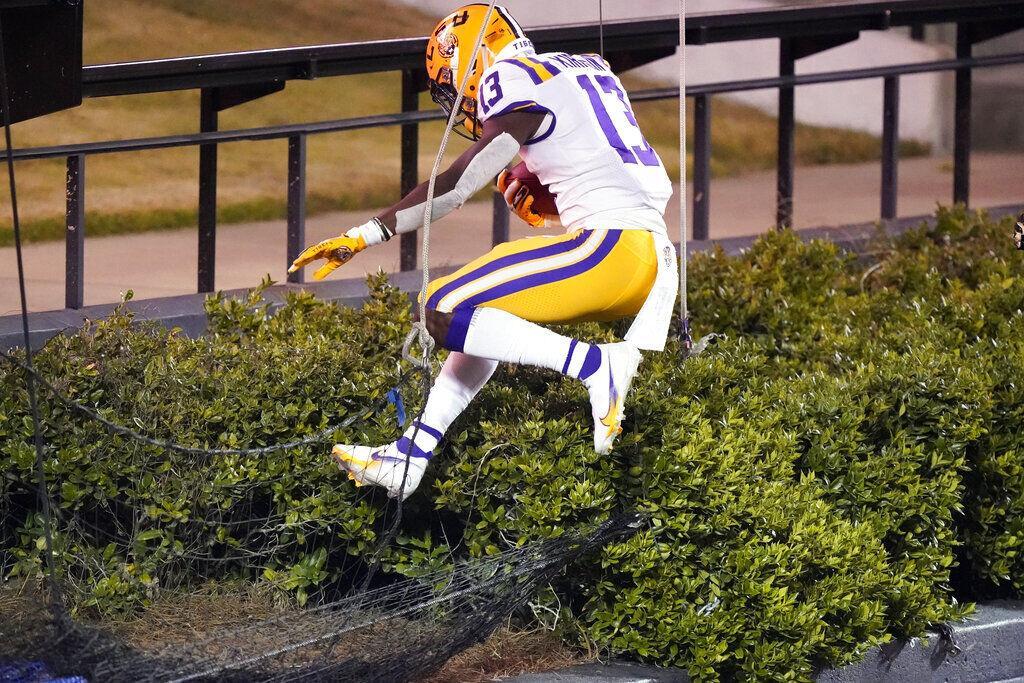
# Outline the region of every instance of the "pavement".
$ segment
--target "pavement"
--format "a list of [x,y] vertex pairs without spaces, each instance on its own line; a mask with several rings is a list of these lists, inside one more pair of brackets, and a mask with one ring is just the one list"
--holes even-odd
[[[197,237],[195,228],[130,235],[89,238],[87,222],[85,254],[85,304],[115,303],[128,288],[138,299],[194,293],[196,286]],[[795,228],[842,225],[875,221],[880,213],[880,164],[875,163],[797,168],[795,182]],[[247,288],[257,284],[265,274],[283,282],[287,265],[285,252],[286,226],[283,220],[219,226],[217,238],[216,284],[219,289]],[[772,170],[712,181],[710,234],[713,239],[757,234],[770,228],[774,221],[775,174]],[[435,224],[431,248],[432,267],[460,265],[490,249],[491,203],[474,202]],[[917,215],[932,213],[938,203],[951,203],[952,173],[948,158],[907,159],[900,164],[899,214]],[[975,154],[972,160],[972,206],[998,206],[1024,202],[1024,154],[987,154]],[[64,308],[64,243],[51,242],[26,245],[24,250],[29,308],[35,312]],[[352,277],[374,272],[399,270],[398,239],[364,252],[340,271],[336,277]],[[311,217],[307,223],[307,242],[313,243],[365,221],[372,211],[330,213]],[[19,311],[14,248],[0,248],[0,316]],[[513,238],[536,234],[514,217],[511,228]],[[672,200],[667,217],[670,226],[678,225],[678,202]]]
[[[973,615],[963,622],[947,624],[939,633],[929,633],[927,640],[918,638],[890,643],[869,650],[859,662],[839,669],[825,669],[814,678],[819,683],[919,683],[929,682],[1024,683],[1024,601],[1003,600],[979,605]],[[690,679],[685,671],[624,662],[612,662],[608,664],[589,663],[543,673],[528,673],[505,680],[510,683],[686,683]]]

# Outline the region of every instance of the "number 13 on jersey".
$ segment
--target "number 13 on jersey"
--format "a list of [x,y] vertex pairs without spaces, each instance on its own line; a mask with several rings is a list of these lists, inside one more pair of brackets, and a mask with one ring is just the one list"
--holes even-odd
[[[600,75],[584,75],[577,76],[577,82],[588,95],[599,124],[611,147],[616,150],[623,162],[629,164],[641,164],[645,166],[660,166],[661,162],[655,151],[646,140],[639,128],[637,121],[624,92],[612,76]],[[641,141],[639,145],[628,145],[623,139],[623,135],[613,121],[605,101],[604,94],[616,96],[626,120],[631,128],[623,133]]]

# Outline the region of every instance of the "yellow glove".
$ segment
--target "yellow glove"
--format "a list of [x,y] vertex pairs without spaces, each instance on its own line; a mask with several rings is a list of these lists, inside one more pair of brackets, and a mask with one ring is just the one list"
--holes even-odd
[[529,189],[518,180],[512,177],[506,169],[499,176],[497,180],[497,188],[503,195],[508,205],[516,214],[521,219],[534,228],[547,228],[552,224],[545,215],[540,214],[532,210],[534,199]]
[[385,226],[377,217],[362,225],[351,229],[340,236],[322,241],[304,250],[295,260],[287,272],[292,273],[319,259],[328,261],[314,273],[314,280],[321,280],[338,268],[352,259],[355,255],[368,247],[389,240],[395,233]]
[[352,259],[355,254],[365,249],[367,245],[363,236],[353,237],[343,233],[343,235],[325,240],[306,248],[295,260],[287,272],[292,273],[319,259],[326,259],[327,262],[316,271],[313,276],[315,280],[322,280],[332,272]]

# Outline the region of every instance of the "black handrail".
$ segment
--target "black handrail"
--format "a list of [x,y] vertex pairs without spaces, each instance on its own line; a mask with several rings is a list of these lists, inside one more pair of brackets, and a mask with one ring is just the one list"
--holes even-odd
[[[423,84],[422,62],[426,37],[275,49],[88,66],[83,69],[83,92],[86,98],[199,88],[202,92],[200,133],[13,150],[15,160],[67,158],[67,308],[80,308],[83,301],[83,275],[85,163],[86,155],[198,145],[200,149],[200,182],[198,291],[213,291],[216,223],[216,157],[219,143],[287,138],[288,144],[288,256],[292,259],[304,243],[306,139],[309,135],[395,125],[402,126],[402,191],[416,186],[418,124],[443,118],[438,111],[416,111]],[[711,95],[770,88],[779,90],[777,223],[789,226],[792,216],[796,86],[878,78],[884,83],[881,217],[888,220],[897,216],[899,80],[903,75],[945,71],[956,72],[953,200],[966,203],[969,197],[971,73],[976,68],[1024,63],[1024,53],[973,57],[973,44],[1024,27],[1024,0],[900,0],[885,2],[838,2],[767,9],[702,13],[687,16],[687,40],[690,45],[768,38],[780,39],[780,76],[687,86],[686,95],[695,99],[694,182],[694,238],[707,240],[710,208]],[[218,111],[281,90],[287,80],[401,70],[402,112],[320,122],[224,131],[217,130]],[[795,64],[800,59],[854,40],[860,31],[951,22],[957,25],[956,59],[796,75]],[[678,17],[607,22],[603,27],[605,54],[619,71],[674,53],[678,46]],[[597,51],[601,28],[596,22],[532,29],[527,31],[541,51],[558,49],[573,52]],[[508,240],[508,210],[496,194],[492,235],[495,243]],[[670,86],[631,93],[635,102],[679,97],[679,89]],[[408,271],[416,266],[416,236],[402,235],[401,268]],[[288,277],[289,282],[301,282],[301,272]]]
[[[15,149],[12,153],[14,160],[35,160],[66,157],[70,155],[130,152],[190,146],[206,143],[221,143],[289,138],[298,135],[307,135],[400,125],[445,119],[442,111],[415,111],[297,124],[292,124],[191,134],[187,134]],[[1024,64],[1024,52],[983,57],[908,63],[888,66],[815,73],[781,77],[770,77],[692,85],[686,88],[686,97],[692,97],[806,85],[843,82],[964,69]],[[630,92],[629,97],[632,102],[653,101],[678,98],[678,87],[648,89]],[[0,149],[0,161],[6,160],[6,151]]]
[[[86,66],[83,71],[83,96],[92,97],[308,79],[320,77],[422,68],[426,37],[260,50]],[[885,2],[835,2],[751,10],[698,13],[687,16],[686,43],[696,45],[733,41],[843,33],[969,20],[975,22],[1007,20],[1020,17],[1024,0],[892,0]],[[678,46],[678,17],[668,16],[644,19],[606,22],[603,27],[605,50],[611,53]],[[601,27],[597,22],[531,28],[527,32],[540,50],[597,51]]]

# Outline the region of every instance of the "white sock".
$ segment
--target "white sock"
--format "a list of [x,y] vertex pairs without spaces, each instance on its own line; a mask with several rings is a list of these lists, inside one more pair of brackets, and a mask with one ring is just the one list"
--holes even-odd
[[451,352],[437,377],[428,397],[422,417],[407,428],[403,437],[406,443],[399,443],[399,451],[408,453],[406,447],[415,433],[415,447],[425,453],[432,453],[453,421],[464,411],[471,401],[493,374],[498,361],[457,352]]
[[499,361],[537,366],[554,370],[586,382],[599,368],[601,363],[601,352],[599,348],[562,335],[498,309],[488,308],[478,308],[468,325],[463,348],[466,353]]

